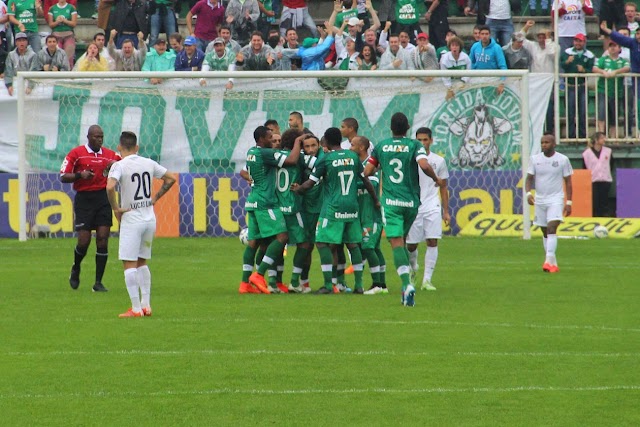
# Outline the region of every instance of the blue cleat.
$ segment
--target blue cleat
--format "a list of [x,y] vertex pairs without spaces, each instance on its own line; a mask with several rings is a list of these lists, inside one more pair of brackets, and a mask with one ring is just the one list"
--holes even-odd
[[406,306],[411,307],[415,306],[415,289],[412,285],[408,285],[403,295],[403,305]]

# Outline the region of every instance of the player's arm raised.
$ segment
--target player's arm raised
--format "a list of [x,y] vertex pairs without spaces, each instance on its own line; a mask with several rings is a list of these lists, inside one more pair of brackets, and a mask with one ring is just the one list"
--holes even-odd
[[163,180],[163,184],[155,195],[152,199],[152,204],[155,205],[160,198],[164,196],[175,183],[177,179],[176,174],[172,172],[167,172],[160,178]]

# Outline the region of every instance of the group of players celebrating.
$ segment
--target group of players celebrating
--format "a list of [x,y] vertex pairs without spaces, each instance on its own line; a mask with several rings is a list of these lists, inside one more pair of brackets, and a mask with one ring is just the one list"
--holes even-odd
[[[263,125],[254,130],[255,147],[248,150],[242,176],[251,183],[251,191],[245,203],[248,226],[248,243],[243,256],[243,271],[239,293],[310,293],[308,276],[314,243],[319,253],[324,283],[315,293],[326,294],[349,290],[344,281],[346,261],[344,246],[349,251],[354,275],[353,294],[373,294],[388,293],[386,285],[386,263],[380,245],[383,227],[392,248],[395,267],[402,283],[402,305],[415,306],[415,274],[417,270],[418,243],[426,239],[427,249],[422,289],[436,290],[430,281],[438,258],[437,241],[442,237],[442,221],[449,222],[447,184],[448,172],[444,158],[430,151],[431,131],[427,128],[419,128],[414,139],[406,137],[410,127],[407,116],[398,112],[392,116],[390,126],[392,137],[373,144],[364,136],[357,135],[358,125],[354,118],[343,119],[341,129],[333,127],[326,130],[322,138],[298,129],[289,129],[281,135],[281,147],[275,147],[272,131]],[[296,245],[290,284],[283,284],[283,252],[287,243]],[[365,292],[363,284],[363,260],[368,264],[372,279],[371,287]]]

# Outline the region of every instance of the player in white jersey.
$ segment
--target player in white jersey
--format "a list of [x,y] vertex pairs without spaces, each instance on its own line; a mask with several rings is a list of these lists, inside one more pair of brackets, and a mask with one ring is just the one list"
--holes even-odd
[[[531,157],[526,179],[525,188],[529,205],[535,205],[534,225],[540,226],[543,234],[543,244],[546,256],[543,266],[543,272],[555,273],[559,271],[556,259],[557,239],[557,228],[563,220],[563,215],[568,217],[571,213],[572,197],[572,183],[571,176],[573,172],[569,159],[565,156],[555,151],[556,142],[553,134],[545,134],[541,140],[541,152]],[[531,191],[535,180],[535,198]],[[566,187],[566,202],[562,184]]]
[[[107,194],[116,218],[120,223],[119,259],[123,261],[125,283],[131,300],[131,308],[118,317],[134,317],[151,316],[150,298],[151,284],[151,274],[146,261],[151,258],[151,247],[156,228],[156,220],[153,206],[171,187],[176,181],[176,175],[149,158],[142,157],[137,154],[139,148],[135,133],[125,131],[121,133],[118,149],[122,157],[121,161],[113,165],[108,173]],[[162,179],[164,183],[155,195],[151,195],[153,178]],[[119,183],[120,189],[120,205],[116,196],[116,187]]]
[[421,241],[426,240],[427,248],[424,261],[425,265],[421,290],[436,290],[431,281],[438,257],[438,240],[442,238],[442,220],[448,225],[450,220],[447,181],[449,177],[446,161],[440,156],[430,151],[430,147],[433,141],[431,129],[424,127],[417,129],[416,139],[421,142],[427,152],[427,159],[437,176],[445,182],[442,187],[433,186],[433,180],[419,170],[420,192],[420,204],[417,216],[409,231],[406,240],[413,277],[419,268],[418,263],[418,245]]

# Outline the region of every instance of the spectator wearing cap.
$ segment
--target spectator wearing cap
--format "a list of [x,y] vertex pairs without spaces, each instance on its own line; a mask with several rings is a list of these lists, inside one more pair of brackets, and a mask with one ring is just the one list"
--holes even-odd
[[43,10],[41,0],[9,0],[7,4],[7,14],[9,18],[9,22],[21,33],[26,35],[29,45],[35,53],[41,51],[41,41],[38,29],[37,17],[43,15]]
[[[413,67],[417,70],[437,70],[440,68],[438,62],[435,48],[429,41],[429,37],[425,32],[417,34],[417,45],[409,54]],[[426,82],[429,81],[433,78],[427,78]]]
[[[163,37],[159,37],[156,42],[153,50],[152,48],[147,55],[141,71],[148,71],[171,72],[175,71],[176,54],[169,50],[167,50],[167,42]],[[159,78],[151,78],[149,83],[156,85],[161,84],[163,80]]]
[[414,69],[413,63],[408,54],[400,44],[398,35],[392,34],[389,37],[388,46],[386,50],[380,58],[379,67],[380,70],[401,70]]
[[36,60],[32,61],[31,71],[70,71],[70,65],[65,51],[58,47],[58,41],[56,35],[51,34],[46,37],[46,47],[36,54]]
[[[531,55],[531,64],[530,71],[534,73],[547,73],[551,74],[555,72],[555,55],[558,50],[558,46],[551,37],[552,32],[549,28],[539,30],[536,34],[536,41],[531,41],[525,38],[523,42],[524,47]],[[555,110],[554,97],[552,93],[546,115],[545,130],[548,133],[553,133],[555,126],[554,112]],[[535,25],[535,21],[529,19],[521,30],[523,34],[527,33],[529,29]]]
[[116,47],[120,49],[124,40],[129,39],[134,43],[134,47],[138,48],[138,40],[137,33],[142,32],[146,36],[148,32],[148,3],[144,0],[114,0],[108,2],[113,3],[109,17],[109,28],[116,29],[118,34],[115,43]]
[[517,32],[512,34],[510,43],[502,48],[508,68],[510,69],[531,70],[532,59],[531,54],[527,49],[524,49],[524,41],[526,38],[523,32]]
[[175,61],[175,71],[200,71],[205,57],[204,52],[198,48],[198,42],[196,38],[192,36],[187,36],[184,41],[184,48],[181,52],[177,54]]
[[100,49],[96,42],[91,42],[87,47],[86,53],[79,59],[76,65],[77,71],[84,72],[104,72],[109,71],[108,63],[106,58],[101,54]]
[[20,32],[15,35],[15,49],[8,54],[5,65],[4,82],[10,96],[13,96],[13,79],[19,71],[30,71],[32,64],[36,59],[36,54],[29,44],[28,34]]
[[608,49],[608,55],[603,55],[593,67],[593,73],[599,74],[603,77],[598,78],[597,86],[598,108],[598,131],[605,132],[608,123],[609,137],[617,137],[617,127],[618,117],[622,117],[625,91],[623,83],[623,77],[615,77],[621,74],[630,72],[630,66],[628,61],[620,57],[620,46],[614,41],[610,39]]
[[[209,43],[218,37],[218,27],[224,23],[225,8],[222,5],[222,3],[216,0],[200,0],[191,8],[186,17],[186,21],[187,29],[190,35],[198,38],[198,47],[204,51],[207,47]],[[194,29],[192,21],[194,15],[198,16]]]
[[[563,0],[559,3],[558,14],[559,19],[558,26],[558,42],[562,52],[572,47],[574,38],[577,34],[586,34],[586,16],[591,16],[594,12],[591,0]],[[552,10],[555,10],[556,2],[553,1]],[[552,14],[552,20],[554,15]]]
[[[236,54],[231,50],[226,48],[225,40],[221,37],[218,37],[212,42],[213,46],[213,50],[206,55],[202,67],[202,72],[215,71],[235,71],[236,67]],[[232,89],[234,84],[233,78],[230,78],[226,85],[226,89]],[[200,79],[200,86],[205,86],[207,83],[205,79]]]
[[[565,98],[567,103],[567,116],[570,120],[568,123],[568,137],[572,139],[586,137],[586,98],[585,91],[586,77],[566,77],[566,84],[567,89]],[[577,34],[574,38],[573,47],[566,49],[561,53],[560,64],[564,72],[572,74],[576,73],[581,74],[587,74],[592,72],[595,58],[593,53],[585,48],[586,38],[584,34]],[[576,106],[578,110],[578,114],[576,117]]]
[[433,0],[431,1],[426,1],[427,10],[424,17],[428,24],[429,28],[429,34],[430,42],[436,49],[446,46],[447,41],[446,38],[449,31],[450,30],[448,20],[448,1],[440,0]]
[[115,71],[141,71],[143,65],[145,61],[147,52],[147,46],[144,40],[144,34],[141,32],[138,33],[138,43],[139,49],[135,48],[133,42],[129,39],[123,41],[121,49],[117,49],[115,45],[116,34],[116,30],[112,30],[110,39],[108,43],[108,51],[111,57],[115,62]]
[[326,36],[322,39],[311,37],[305,38],[302,43],[302,46],[297,49],[284,49],[283,54],[292,58],[297,57],[301,58],[302,62],[301,70],[311,70],[309,71],[325,70],[325,65],[324,58],[330,50],[335,40],[333,36],[334,28],[332,22],[332,18],[329,21],[325,22],[326,32]]
[[232,37],[242,45],[246,45],[249,41],[252,33],[257,30],[257,24],[260,14],[260,9],[257,0],[230,0],[227,5],[225,11],[225,22],[231,28]]
[[301,27],[306,27],[314,38],[320,37],[314,20],[309,13],[306,0],[282,0],[282,8],[280,20],[280,33],[283,38],[286,34],[286,30],[290,28],[295,28],[296,30]]
[[[347,32],[344,34],[343,45],[349,38],[356,42],[356,50],[360,51],[364,45],[364,41],[363,32],[370,31],[377,32],[381,25],[380,21],[376,12],[373,8],[370,0],[366,0],[365,7],[371,16],[373,24],[368,28],[364,28],[364,21],[357,17],[352,17],[347,20],[343,21],[342,25],[335,27],[338,29],[344,30],[346,25]],[[338,11],[334,8],[334,14]],[[339,3],[335,4],[339,6]]]

